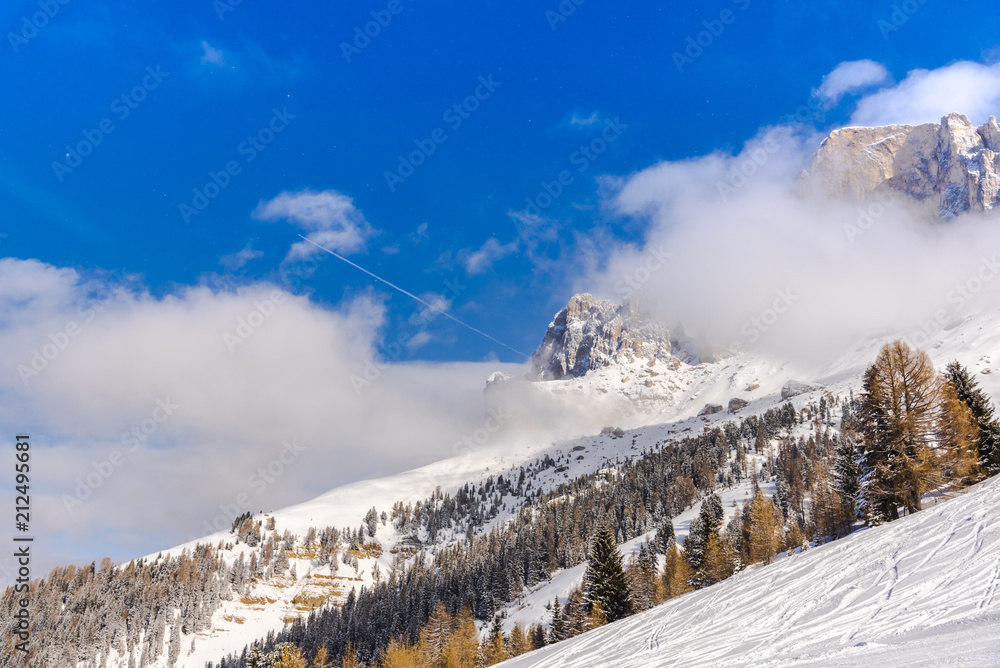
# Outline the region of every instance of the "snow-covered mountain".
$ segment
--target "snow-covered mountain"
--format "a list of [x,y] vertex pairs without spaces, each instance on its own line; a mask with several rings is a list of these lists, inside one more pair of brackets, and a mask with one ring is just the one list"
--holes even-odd
[[[839,402],[860,388],[862,374],[890,334],[865,340],[822,370],[797,367],[796,361],[749,351],[707,361],[687,352],[693,346],[668,327],[645,316],[637,303],[616,304],[578,293],[554,317],[533,357],[527,380],[496,373],[486,381],[485,403],[497,406],[522,389],[611,417],[605,431],[555,441],[527,432],[514,444],[484,443],[450,459],[381,479],[348,484],[301,504],[237,521],[232,528],[143,559],[156,566],[209,549],[219,575],[200,599],[186,599],[158,617],[159,630],[126,641],[119,632],[101,630],[99,645],[65,666],[80,668],[203,668],[270,634],[300,623],[313,611],[336,609],[364,587],[370,589],[438,548],[460,545],[538,511],[529,505],[587,476],[597,477],[596,488],[614,479],[627,463],[749,419],[786,409],[799,417],[823,401],[835,415]],[[766,665],[778,662],[865,664],[886,659],[900,642],[908,643],[906,661],[963,659],[941,653],[938,639],[962,643],[976,660],[1000,659],[988,632],[1000,617],[1000,568],[991,553],[1000,543],[1000,484],[992,482],[920,515],[757,568],[624,621],[514,660],[512,666]],[[811,173],[830,195],[863,197],[889,189],[929,203],[943,217],[994,207],[1000,186],[996,170],[1000,131],[994,119],[979,128],[955,113],[938,124],[843,129],[831,134],[816,154]],[[1000,397],[1000,312],[991,309],[939,330],[924,346],[939,369],[956,358],[973,372],[987,394]],[[584,576],[579,559],[497,603],[506,627],[549,622],[553,598],[563,603]],[[751,492],[751,478],[727,479],[727,470],[737,457],[727,451],[706,473],[709,488],[717,476],[727,518]],[[432,530],[408,517],[432,512],[461,498],[474,508],[475,522],[457,512]],[[697,501],[668,511],[681,542],[699,509]],[[816,438],[834,425],[802,420],[785,438]],[[742,457],[754,476],[774,459],[773,448]],[[652,536],[644,528],[632,532],[620,548],[628,555]],[[762,478],[764,492],[775,492],[774,479]],[[158,650],[137,659],[151,642]],[[0,667],[11,658],[0,651]]]
[[926,204],[945,219],[967,212],[981,212],[994,208],[1000,200],[1000,129],[994,116],[977,128],[964,114],[952,113],[936,123],[874,127],[849,127],[834,131],[824,140],[814,157],[810,170],[811,182],[830,196],[863,198],[878,192],[899,193]]
[[678,344],[668,328],[644,315],[637,304],[631,301],[618,305],[606,300],[597,300],[588,293],[573,295],[565,308],[559,311],[548,326],[542,343],[532,356],[532,373],[537,378],[558,380],[570,377],[579,378],[594,370],[605,368],[619,362],[630,362],[641,359],[651,364],[658,362],[671,366],[679,365],[680,359],[673,354]]
[[[454,494],[467,485],[475,486],[499,475],[511,480],[522,466],[550,456],[553,465],[531,473],[528,480],[536,492],[551,490],[582,475],[593,474],[664,444],[712,429],[730,420],[759,415],[790,400],[799,411],[824,396],[844,396],[859,389],[862,373],[886,337],[865,342],[814,377],[792,383],[787,364],[772,363],[747,352],[720,361],[675,367],[676,383],[686,388],[660,413],[645,416],[648,422],[617,434],[613,432],[553,443],[527,441],[515,450],[485,447],[481,450],[383,479],[355,483],[331,491],[311,501],[257,517],[262,523],[261,545],[271,536],[288,542],[289,571],[256,581],[245,594],[223,601],[206,629],[184,637],[176,666],[199,668],[307,615],[311,608],[343,604],[351,590],[371,585],[391,571],[395,559],[465,538],[463,532],[446,530],[431,539],[424,533],[413,534],[380,519],[365,546],[351,552],[349,563],[324,563],[307,543],[308,533],[328,526],[355,527],[364,523],[368,510],[388,511],[397,503],[425,502],[436,493]],[[971,369],[991,396],[1000,396],[1000,369],[992,360],[1000,360],[1000,314],[1000,310],[974,316],[928,343],[928,350],[938,367],[956,358]],[[550,581],[530,588],[505,608],[505,629],[515,624],[547,623],[552,613],[545,606],[555,598],[562,600],[583,580],[583,566],[555,573]],[[599,399],[606,384],[619,381],[620,367],[613,365],[578,378],[535,382],[546,392],[574,382],[580,400]],[[147,558],[153,560],[192,551],[197,543],[225,546],[222,555],[229,564],[260,549],[235,541],[233,533],[225,531]],[[720,603],[716,586],[672,603],[671,611],[696,595],[704,608],[697,617],[707,630],[725,626],[735,613],[734,603],[717,616],[712,612]],[[587,634],[576,641],[592,653],[575,663],[568,654],[540,655],[538,666],[605,665],[596,646],[586,643]],[[795,577],[837,577],[822,570],[826,563],[806,554],[787,560],[796,568]],[[516,516],[524,499],[506,497],[500,512],[477,532],[487,532]],[[701,415],[704,404],[722,403],[733,394],[751,397],[737,416],[727,411]],[[748,480],[721,492],[728,513],[751,492]],[[727,587],[740,587],[752,576],[765,584],[778,582],[769,569],[738,575]],[[697,504],[674,519],[680,541],[698,510]],[[961,599],[939,600],[941,618],[949,617],[962,603]],[[126,668],[127,656],[111,651],[103,665]],[[835,543],[814,553],[860,554]],[[626,556],[651,536],[642,535],[621,546]],[[863,581],[840,589],[861,600]],[[168,666],[166,647],[160,658],[147,664],[153,668]],[[752,626],[739,623],[740,635],[757,638]],[[799,435],[815,434],[813,425],[807,421]],[[831,573],[844,569],[842,561],[830,561]],[[838,647],[842,636],[826,640],[828,649]],[[785,587],[776,585],[772,596],[784,597]],[[861,545],[872,532],[866,532],[852,539]],[[948,550],[936,556],[943,561],[955,556]],[[695,610],[685,603],[680,618]],[[652,612],[624,623],[637,624]],[[797,565],[817,563],[811,571]],[[764,484],[765,492],[773,492],[773,484]],[[910,560],[902,560],[902,566],[916,565]],[[661,665],[688,665],[683,661]]]

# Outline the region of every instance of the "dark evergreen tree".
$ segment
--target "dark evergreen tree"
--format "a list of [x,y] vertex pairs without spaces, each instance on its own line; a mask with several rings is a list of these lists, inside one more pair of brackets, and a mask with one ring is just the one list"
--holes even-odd
[[629,582],[623,567],[622,557],[616,545],[614,533],[608,525],[601,523],[593,536],[585,579],[586,603],[591,607],[598,606],[610,623],[626,616],[631,612],[632,604]]
[[965,367],[956,360],[946,366],[947,377],[954,386],[960,400],[967,405],[971,412],[977,428],[976,444],[979,456],[979,464],[988,475],[1000,472],[1000,422],[996,419],[994,406]]
[[672,520],[668,518],[662,523],[657,531],[653,544],[654,552],[660,554],[667,554],[676,544],[676,539]]

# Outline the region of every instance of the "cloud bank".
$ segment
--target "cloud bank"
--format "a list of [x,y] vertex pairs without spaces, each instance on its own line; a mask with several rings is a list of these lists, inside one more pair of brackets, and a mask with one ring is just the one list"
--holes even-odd
[[[1000,297],[1000,280],[992,280],[1000,269],[992,249],[1000,248],[1000,221],[996,212],[964,216],[945,225],[899,196],[864,202],[847,203],[809,196],[802,174],[824,135],[789,127],[766,128],[737,154],[715,153],[696,159],[661,163],[609,183],[608,205],[619,214],[646,223],[644,244],[617,248],[602,268],[582,280],[579,288],[594,287],[605,297],[641,299],[652,311],[693,337],[700,352],[715,353],[753,347],[769,350],[776,360],[800,360],[815,370],[868,337],[897,334],[919,344],[923,333],[955,323],[977,309],[995,307]],[[985,86],[999,72],[995,66],[960,63],[938,70],[912,72],[904,81],[860,99],[854,119],[866,124],[935,121],[955,107],[980,119],[996,110],[998,85]],[[667,262],[652,262],[649,258],[669,255]],[[828,90],[847,90],[844,81]],[[957,99],[949,93],[964,90]]]

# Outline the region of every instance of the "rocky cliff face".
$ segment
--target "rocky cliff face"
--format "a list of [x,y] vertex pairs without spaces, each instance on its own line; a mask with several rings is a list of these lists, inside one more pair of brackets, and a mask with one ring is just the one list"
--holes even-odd
[[932,207],[944,219],[964,213],[990,210],[1000,203],[1000,127],[994,117],[978,128],[964,115],[953,112],[938,123],[916,125],[896,125],[872,128],[862,127],[843,128],[830,134],[814,156],[810,170],[812,184],[827,195],[862,199],[875,192],[886,189],[907,195]]
[[569,377],[581,377],[591,370],[609,366],[620,360],[629,361],[639,358],[669,362],[673,360],[670,330],[662,325],[645,318],[632,303],[617,305],[605,300],[597,300],[589,294],[577,294],[571,298],[566,308],[558,312],[548,327],[541,345],[532,355],[533,375],[542,380],[557,380]]

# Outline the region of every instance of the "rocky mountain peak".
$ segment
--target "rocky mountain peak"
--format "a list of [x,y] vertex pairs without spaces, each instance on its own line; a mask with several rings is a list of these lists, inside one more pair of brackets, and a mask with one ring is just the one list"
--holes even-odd
[[962,213],[990,210],[1000,203],[1000,128],[994,116],[978,128],[963,114],[951,113],[936,123],[874,127],[849,127],[834,131],[824,140],[813,159],[810,171],[810,183],[829,196],[862,199],[875,192],[888,190],[904,194],[933,208],[942,218],[951,218]]
[[666,361],[673,359],[670,329],[644,316],[637,305],[628,301],[619,305],[606,300],[597,300],[591,294],[574,294],[565,308],[559,311],[549,325],[542,343],[532,356],[533,376],[544,380],[581,377],[591,370],[609,366],[620,360],[632,361],[636,358]]

